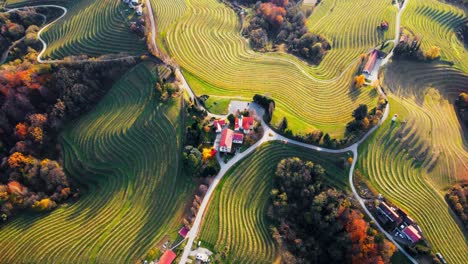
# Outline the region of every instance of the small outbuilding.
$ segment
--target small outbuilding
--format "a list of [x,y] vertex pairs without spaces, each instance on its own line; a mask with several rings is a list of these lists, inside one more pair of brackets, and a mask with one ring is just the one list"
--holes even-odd
[[136,14],[139,16],[141,16],[143,13],[142,5],[140,5],[136,7]]
[[243,143],[244,135],[241,133],[235,132],[233,136],[233,143],[237,144],[241,144]]
[[196,258],[196,260],[198,260],[204,263],[208,262],[208,258],[209,258],[207,254],[201,253],[197,253]]
[[408,238],[410,240],[414,243],[417,243],[422,237],[419,233],[414,226],[407,226],[403,231],[403,232]]

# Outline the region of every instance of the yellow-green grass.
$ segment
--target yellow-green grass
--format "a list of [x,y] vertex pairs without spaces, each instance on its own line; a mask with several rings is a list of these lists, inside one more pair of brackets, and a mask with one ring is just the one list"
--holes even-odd
[[441,56],[443,60],[453,61],[455,64],[454,66],[468,73],[468,52],[463,43],[457,37],[455,31],[466,21],[467,17],[463,10],[452,5],[436,0],[410,0],[407,7],[402,17],[402,26],[407,27],[416,34],[422,36],[422,47],[425,51],[434,45],[441,47]]
[[[130,9],[122,1],[108,0],[95,1],[91,0],[81,0],[79,1],[69,1],[66,5],[68,12],[66,16],[59,20],[44,31],[41,36],[49,44],[43,58],[61,59],[67,56],[78,55],[86,55],[94,57],[105,55],[125,54],[128,55],[138,55],[143,54],[146,50],[145,41],[138,38],[136,34],[130,31],[130,25],[129,16],[135,12]],[[29,1],[25,3],[35,3]]]
[[281,159],[292,157],[299,157],[305,160],[309,160],[322,165],[327,171],[327,181],[333,186],[347,190],[347,171],[339,167],[344,155],[332,155],[320,153],[299,147],[276,142],[262,146],[227,173],[215,192],[210,202],[200,233],[200,239],[212,246],[219,252],[223,252],[227,249],[228,254],[225,263],[272,263],[278,258],[278,250],[270,231],[270,224],[267,218],[268,201],[273,179],[277,164]]
[[[453,143],[459,140],[461,131],[455,131],[452,126],[456,125],[453,114],[453,110],[446,106],[444,101],[434,96],[435,90],[428,90],[423,102],[417,103],[412,99],[391,96],[389,101],[391,108],[390,116],[398,114],[398,120],[395,124],[388,120],[363,144],[359,148],[359,157],[357,167],[367,176],[370,183],[387,198],[405,210],[417,221],[433,248],[434,252],[441,252],[449,263],[468,263],[468,254],[466,242],[466,234],[445,201],[441,190],[442,182],[447,182],[447,179],[454,180],[455,176],[433,173],[429,172],[433,166],[447,168],[456,163],[463,163],[468,161],[465,151],[458,152],[460,147],[452,152]],[[436,147],[445,147],[444,153],[440,154],[438,161],[435,161],[438,154],[434,152]],[[443,145],[434,145],[440,141]],[[406,120],[406,124],[401,123]],[[457,157],[452,155],[461,155]]]
[[[360,54],[378,45],[384,40],[393,36],[394,29],[380,36],[376,28],[384,18],[392,25],[396,11],[391,5],[391,1],[368,1],[364,0],[346,1],[346,4],[338,4],[330,16],[324,17],[319,24],[311,18],[308,25],[331,40],[333,49],[319,66],[312,66],[289,54],[281,53],[259,53],[252,50],[247,41],[240,35],[241,25],[235,12],[221,2],[214,0],[172,1],[152,0],[156,15],[159,37],[164,39],[163,43],[170,54],[182,67],[185,73],[190,74],[199,81],[193,85],[189,82],[196,94],[206,94],[218,96],[239,97],[249,101],[255,93],[268,95],[275,99],[277,106],[275,113],[279,121],[284,116],[288,118],[289,127],[295,132],[304,133],[316,129],[320,129],[337,137],[343,137],[346,123],[352,119],[351,113],[361,102],[372,106],[376,104],[376,98],[369,90],[355,91],[350,88],[357,68],[357,60]],[[341,19],[343,14],[354,14],[347,23]],[[352,27],[338,26],[343,24],[356,24]],[[338,75],[345,70],[343,77]]]
[[140,64],[120,79],[97,106],[88,114],[76,121],[64,132],[62,148],[66,172],[77,182],[82,190],[82,195],[77,202],[61,207],[46,215],[27,215],[18,217],[3,227],[0,233],[0,250],[1,262],[8,263],[134,263],[141,257],[166,234],[174,239],[181,224],[184,205],[194,187],[191,180],[182,171],[180,151],[181,145],[181,120],[179,115],[181,105],[178,101],[171,106],[161,105],[155,97],[153,64]]

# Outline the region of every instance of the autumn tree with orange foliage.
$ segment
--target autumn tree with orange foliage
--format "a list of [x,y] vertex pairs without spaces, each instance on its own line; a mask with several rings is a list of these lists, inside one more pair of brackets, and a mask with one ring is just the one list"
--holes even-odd
[[22,122],[23,123],[18,123],[15,128],[16,129],[15,134],[19,139],[25,139],[28,133],[28,125],[26,123]]
[[19,168],[23,166],[32,162],[33,160],[31,156],[26,156],[19,152],[14,152],[8,159],[8,163],[11,169],[12,168]]
[[365,76],[361,74],[361,75],[355,77],[355,87],[358,88],[362,87],[365,83],[366,79],[365,81]]
[[284,21],[284,16],[286,15],[286,11],[282,6],[278,6],[273,3],[262,3],[259,10],[256,12],[260,12],[267,21],[271,24],[276,26],[280,26]]

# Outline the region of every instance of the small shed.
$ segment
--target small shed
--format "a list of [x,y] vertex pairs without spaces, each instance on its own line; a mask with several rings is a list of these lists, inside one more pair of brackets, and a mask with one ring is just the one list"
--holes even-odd
[[144,13],[143,12],[142,5],[140,5],[136,7],[136,14],[140,16]]
[[203,253],[197,253],[196,258],[196,260],[200,260],[200,261],[205,263],[206,262],[207,262],[209,257],[208,256],[207,254]]
[[180,235],[184,238],[186,237],[189,231],[184,225],[179,231],[178,234]]

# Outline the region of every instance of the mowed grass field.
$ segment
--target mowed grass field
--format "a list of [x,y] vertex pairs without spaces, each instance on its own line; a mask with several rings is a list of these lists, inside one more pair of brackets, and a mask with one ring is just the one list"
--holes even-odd
[[456,35],[455,31],[468,19],[466,14],[463,10],[452,5],[436,0],[410,0],[407,7],[402,16],[402,26],[406,27],[418,35],[422,37],[422,47],[425,51],[434,45],[440,47],[442,60],[453,62],[455,67],[463,71],[468,72],[468,52],[464,45]]
[[64,163],[67,173],[77,181],[82,191],[81,197],[77,202],[61,207],[46,215],[29,215],[18,217],[1,229],[0,236],[0,254],[2,263],[134,263],[167,234],[174,239],[181,225],[184,205],[195,185],[182,171],[181,150],[181,135],[180,104],[175,102],[171,105],[161,105],[155,97],[155,89],[154,66],[150,64],[139,64],[120,79],[93,111],[75,122],[64,132],[63,139]]
[[[345,129],[345,124],[351,120],[351,112],[362,102],[373,107],[376,103],[376,94],[366,88],[359,91],[350,90],[359,55],[380,44],[386,39],[394,38],[393,22],[397,9],[391,5],[391,1],[370,1],[364,0],[338,1],[330,15],[328,6],[321,7],[309,18],[308,25],[313,32],[317,31],[325,35],[332,43],[333,49],[319,66],[308,65],[294,56],[283,53],[259,53],[252,50],[246,40],[240,35],[241,27],[240,22],[235,12],[221,2],[214,0],[171,1],[151,0],[154,6],[159,42],[191,77],[189,83],[197,95],[230,96],[250,100],[255,93],[266,94],[274,98],[277,104],[274,121],[287,117],[289,126],[294,132],[303,133],[316,129],[320,129],[337,137],[342,137]],[[390,21],[391,29],[385,34],[379,33],[376,28],[383,19]]]
[[273,142],[260,147],[253,153],[228,172],[214,193],[207,211],[200,233],[200,239],[213,247],[219,252],[227,251],[227,259],[222,261],[226,263],[272,263],[278,260],[278,250],[272,237],[267,216],[267,206],[273,179],[277,164],[282,159],[292,157],[299,157],[305,160],[309,160],[326,167],[329,183],[341,189],[348,189],[347,182],[347,172],[339,167],[339,157],[345,157],[341,155],[329,155],[277,142]]
[[403,208],[417,221],[433,248],[434,252],[441,252],[449,263],[468,263],[468,254],[466,240],[466,234],[443,198],[444,188],[452,184],[457,180],[466,180],[468,160],[467,146],[452,108],[438,91],[432,88],[421,98],[423,102],[394,96],[390,97],[391,115],[396,114],[400,115],[397,122],[386,121],[359,149],[359,157],[357,167],[368,177],[369,181],[377,190],[394,203]]
[[66,1],[65,0],[56,2],[46,1],[21,1],[14,0],[7,3],[11,6],[20,6],[42,4],[57,4],[64,5],[68,10],[67,15],[46,29],[41,35],[48,45],[48,47],[43,57],[53,59],[62,59],[67,56],[78,55],[87,55],[92,57],[96,57],[104,55],[113,55],[121,53],[127,55],[140,55],[146,52],[146,44],[144,40],[140,40],[135,33],[130,32],[130,24],[129,15],[134,14],[134,11],[128,12],[128,6],[121,1],[109,0],[96,1],[92,0]]

